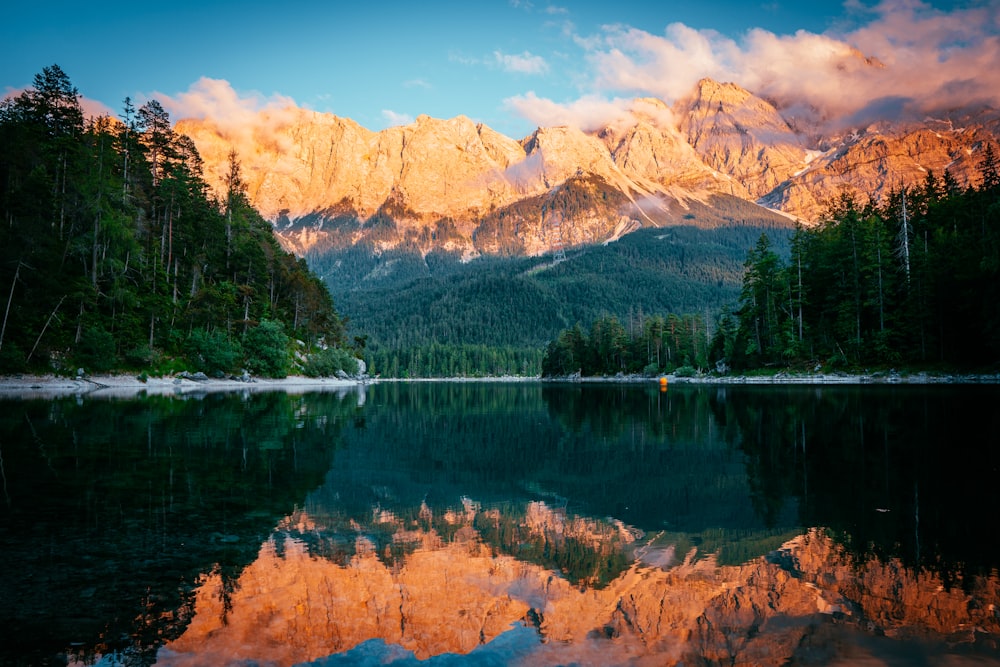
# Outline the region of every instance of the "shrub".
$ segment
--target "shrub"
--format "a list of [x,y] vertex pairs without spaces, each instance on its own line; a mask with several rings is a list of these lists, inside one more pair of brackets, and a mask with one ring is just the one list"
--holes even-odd
[[238,342],[232,341],[220,330],[210,331],[200,329],[192,332],[186,343],[187,356],[196,369],[209,373],[213,373],[217,371],[227,372],[235,369],[241,357],[241,352]]
[[289,337],[283,332],[283,325],[279,322],[267,320],[262,320],[258,326],[248,331],[245,337],[243,346],[246,359],[246,365],[249,370],[259,375],[277,378],[282,378],[287,376],[289,362]]
[[113,336],[103,328],[97,327],[87,327],[81,334],[80,340],[74,349],[73,358],[77,365],[89,371],[101,372],[110,370],[115,365],[115,344]]
[[335,375],[340,369],[349,375],[355,375],[358,371],[357,359],[347,351],[339,348],[328,348],[309,355],[303,365],[303,373],[309,377],[327,377]]
[[18,373],[26,370],[26,359],[23,352],[15,343],[6,343],[0,351],[0,373]]
[[126,351],[124,354],[125,363],[134,368],[148,367],[154,362],[154,354],[148,345],[140,345]]

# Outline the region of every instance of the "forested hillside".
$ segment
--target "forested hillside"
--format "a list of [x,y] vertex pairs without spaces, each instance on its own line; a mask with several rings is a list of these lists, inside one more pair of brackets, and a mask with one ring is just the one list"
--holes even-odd
[[0,103],[0,286],[3,317],[0,329],[0,372],[128,369],[161,372],[183,369],[222,373],[244,369],[278,377],[289,371],[295,338],[305,343],[298,359],[315,370],[330,353],[324,352],[310,364],[306,355],[318,347],[341,345],[344,327],[323,284],[309,270],[305,262],[281,250],[268,223],[248,203],[237,154],[231,154],[225,195],[217,200],[204,182],[200,157],[188,137],[174,133],[166,110],[154,99],[137,109],[126,98],[119,118],[101,117],[85,120],[77,91],[58,65],[36,74],[33,87]]
[[748,257],[739,310],[739,327],[720,342],[720,353],[736,368],[816,362],[836,366],[939,366],[993,370],[1000,366],[1000,160],[988,144],[979,163],[982,185],[961,189],[947,173],[942,180],[929,173],[923,187],[900,190],[883,205],[859,202],[843,196],[827,221],[817,227],[797,230],[787,260],[763,236]]
[[844,369],[928,368],[990,370],[1000,369],[1000,160],[988,145],[980,162],[981,186],[960,188],[947,172],[941,180],[930,172],[922,187],[900,189],[882,205],[860,202],[845,193],[832,209],[826,221],[813,228],[798,227],[790,238],[761,235],[747,255],[740,293],[715,322],[696,314],[680,317],[649,309],[637,326],[606,315],[563,330],[548,344],[542,363],[543,376],[560,376],[579,372],[585,375],[644,372],[650,374],[686,369],[747,371],[761,368]]
[[544,346],[563,329],[610,314],[635,327],[649,314],[697,314],[711,324],[722,306],[738,299],[745,257],[764,230],[772,236],[778,249],[791,230],[778,219],[744,219],[742,210],[698,209],[684,225],[642,229],[606,245],[569,250],[564,261],[553,261],[553,257],[482,257],[463,263],[458,256],[440,252],[423,255],[415,248],[378,252],[364,244],[307,256],[310,266],[324,278],[343,313],[350,317],[352,327],[367,335],[367,355],[374,372],[392,376],[539,374]]

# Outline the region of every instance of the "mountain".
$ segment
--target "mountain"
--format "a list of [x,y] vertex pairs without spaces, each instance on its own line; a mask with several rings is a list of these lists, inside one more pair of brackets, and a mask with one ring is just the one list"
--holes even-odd
[[444,120],[421,116],[410,125],[373,132],[346,118],[299,109],[261,113],[254,128],[231,129],[212,119],[179,121],[176,129],[194,141],[205,162],[208,181],[221,188],[230,151],[236,146],[252,203],[275,225],[284,245],[297,252],[348,247],[367,240],[378,251],[405,246],[423,253],[436,249],[460,253],[467,258],[480,255],[541,255],[563,248],[613,240],[640,227],[674,224],[686,218],[691,202],[710,203],[715,195],[735,196],[809,224],[820,220],[829,204],[847,190],[863,201],[870,195],[878,199],[901,186],[921,185],[931,171],[941,178],[946,170],[963,186],[977,181],[977,165],[985,145],[997,142],[1000,114],[990,108],[973,113],[954,112],[916,122],[882,122],[860,126],[807,124],[793,114],[735,84],[704,80],[671,107],[656,99],[634,100],[631,121],[590,132],[571,127],[540,128],[518,142],[464,116]]
[[809,160],[804,138],[795,132],[774,106],[732,83],[721,84],[704,78],[689,96],[678,101],[674,108],[675,115],[679,120],[679,129],[688,142],[707,165],[730,176],[744,187],[749,198],[756,199],[769,193],[780,184],[791,178]]
[[710,332],[721,309],[738,301],[746,258],[763,232],[786,255],[794,223],[815,224],[847,192],[863,205],[869,196],[882,201],[903,185],[923,189],[931,173],[960,187],[981,182],[979,163],[1000,134],[1000,114],[991,109],[944,113],[924,120],[855,124],[808,120],[737,85],[704,79],[671,106],[658,99],[634,99],[629,120],[588,131],[573,127],[541,127],[518,141],[462,116],[446,120],[422,116],[409,125],[371,132],[351,120],[300,109],[262,112],[254,125],[231,128],[216,120],[180,121],[176,130],[192,138],[204,160],[206,178],[221,188],[235,148],[251,202],[273,223],[284,247],[302,256],[322,278],[355,332],[367,337],[368,359],[375,371],[396,375],[538,372],[541,348],[565,329],[610,315],[639,328],[645,315],[669,314],[701,317],[700,333]]
[[1000,133],[996,115],[991,112],[989,116],[979,119],[962,115],[958,118],[928,119],[919,125],[895,126],[875,124],[841,138],[801,170],[758,200],[762,205],[816,219],[822,214],[827,204],[845,187],[880,201],[902,186],[922,186],[930,172],[940,179],[947,170],[960,186],[979,183],[980,178],[978,165],[982,158],[984,147],[991,144],[996,147]]

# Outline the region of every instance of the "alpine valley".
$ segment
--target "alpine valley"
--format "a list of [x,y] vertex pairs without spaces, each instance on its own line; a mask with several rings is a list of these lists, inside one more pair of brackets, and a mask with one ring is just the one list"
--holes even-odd
[[[1000,137],[1000,112],[986,108],[954,110],[915,120],[836,121],[783,109],[735,84],[703,79],[689,94],[670,105],[650,97],[632,101],[630,112],[617,122],[587,131],[568,126],[540,128],[520,141],[461,116],[445,120],[421,116],[412,124],[373,132],[346,118],[295,108],[260,111],[252,124],[235,128],[211,119],[178,121],[175,131],[191,137],[204,161],[206,180],[222,192],[232,154],[238,159],[251,202],[273,224],[283,247],[300,255],[327,281],[338,308],[368,340],[371,351],[433,350],[434,345],[516,350],[487,364],[491,372],[519,372],[536,367],[541,347],[562,329],[607,314],[641,323],[642,313],[700,313],[709,328],[720,308],[737,301],[747,252],[764,232],[779,253],[787,251],[791,229],[818,223],[839,198],[883,202],[905,188],[923,187],[928,178],[946,178],[960,188],[977,184],[981,156]],[[391,356],[382,356],[375,370],[386,370]],[[423,374],[410,355],[409,374]]]

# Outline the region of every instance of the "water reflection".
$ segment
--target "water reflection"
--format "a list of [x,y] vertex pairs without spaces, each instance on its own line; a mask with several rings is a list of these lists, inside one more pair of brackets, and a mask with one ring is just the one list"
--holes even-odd
[[19,640],[0,649],[10,663],[32,651],[34,665],[67,651],[84,662],[102,654],[104,664],[418,664],[466,661],[488,664],[827,664],[835,661],[898,664],[916,656],[930,664],[1000,664],[994,490],[999,455],[976,433],[996,432],[997,417],[978,408],[1000,397],[994,387],[885,388],[681,387],[506,385],[484,384],[377,384],[364,396],[270,394],[181,401],[7,403],[0,415],[0,439],[7,478],[18,472],[3,526],[4,570],[24,572],[21,583],[4,582],[2,594],[35,617],[15,612]]
[[5,501],[0,511],[0,664],[65,664],[66,654],[83,656],[128,650],[136,664],[150,664],[163,640],[182,632],[191,615],[192,591],[202,573],[214,570],[233,582],[259,550],[277,522],[321,482],[330,462],[330,445],[340,427],[340,420],[356,412],[356,398],[324,394],[297,396],[276,393],[249,396],[157,397],[134,401],[69,398],[55,400],[5,401],[0,406],[0,457]]

